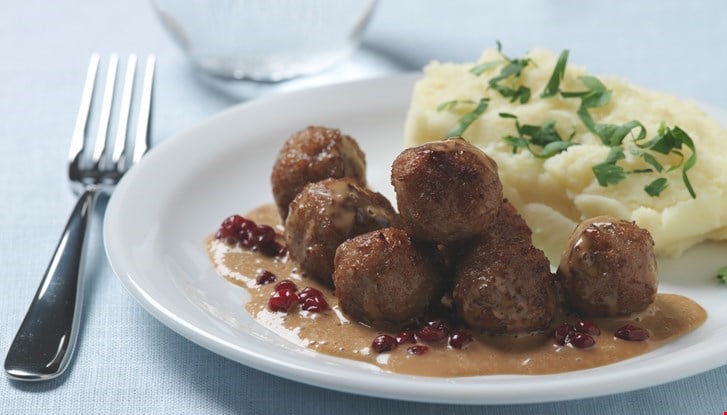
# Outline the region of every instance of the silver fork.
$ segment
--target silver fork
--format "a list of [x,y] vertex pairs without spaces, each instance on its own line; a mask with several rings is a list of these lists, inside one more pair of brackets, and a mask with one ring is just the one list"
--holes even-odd
[[88,120],[91,109],[100,58],[95,53],[90,61],[79,111],[70,147],[68,172],[72,190],[79,198],[33,300],[9,350],[5,362],[6,373],[12,379],[30,381],[47,380],[60,375],[66,368],[72,356],[79,329],[83,292],[83,278],[84,249],[89,217],[99,194],[111,192],[122,176],[148,150],[148,126],[151,107],[152,89],[155,59],[152,55],[148,57],[145,66],[136,135],[134,140],[133,153],[129,154],[126,137],[133,91],[137,59],[133,54],[128,58],[115,139],[110,157],[106,155],[108,130],[114,94],[118,62],[118,56],[113,54],[109,60],[98,130],[93,149],[89,150],[86,135]]

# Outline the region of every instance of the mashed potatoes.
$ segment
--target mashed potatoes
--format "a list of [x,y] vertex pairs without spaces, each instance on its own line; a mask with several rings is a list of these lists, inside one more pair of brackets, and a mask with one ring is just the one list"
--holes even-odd
[[[580,104],[579,98],[540,97],[553,71],[558,56],[543,50],[534,50],[526,56],[534,61],[522,71],[519,82],[531,89],[532,95],[527,103],[513,102],[488,86],[488,79],[498,75],[504,64],[490,68],[478,77],[468,71],[475,65],[432,62],[424,70],[424,76],[415,87],[405,126],[405,142],[408,147],[443,138],[464,114],[472,111],[481,98],[490,98],[489,108],[467,128],[463,135],[497,161],[505,194],[518,208],[533,230],[535,244],[546,252],[551,261],[557,263],[568,236],[580,220],[599,215],[610,215],[631,220],[650,231],[655,241],[657,256],[675,257],[691,246],[708,239],[727,239],[727,130],[693,104],[656,92],[648,91],[615,78],[598,77],[613,92],[607,105],[589,110],[594,122],[620,125],[632,120],[639,120],[647,130],[647,140],[656,136],[661,121],[670,127],[678,126],[694,140],[698,157],[696,165],[687,173],[697,197],[693,199],[682,181],[682,169],[659,173],[628,174],[621,182],[604,187],[596,180],[592,167],[606,159],[610,149],[598,137],[587,129],[576,113]],[[520,124],[540,125],[552,120],[560,137],[579,143],[547,159],[539,159],[523,148],[515,154],[503,137],[517,134],[514,119],[500,117],[499,112],[517,115]],[[581,91],[586,88],[579,77],[587,74],[584,69],[568,63],[560,89],[566,91]],[[625,158],[617,164],[627,171],[649,168],[642,158],[633,154],[633,138],[630,134],[623,142]],[[665,177],[669,186],[657,196],[649,196],[643,188],[658,177]],[[495,49],[485,51],[479,62],[503,60]],[[657,154],[658,160],[666,166],[676,162],[675,157]],[[456,104],[442,108],[442,104],[455,100]],[[682,150],[687,157],[692,153],[684,146]]]

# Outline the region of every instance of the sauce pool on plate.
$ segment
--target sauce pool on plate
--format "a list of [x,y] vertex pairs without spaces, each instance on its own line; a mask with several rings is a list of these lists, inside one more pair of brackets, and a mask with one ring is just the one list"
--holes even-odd
[[[658,294],[654,303],[643,312],[622,318],[591,319],[600,329],[600,335],[594,336],[595,346],[587,348],[556,345],[552,335],[553,329],[563,323],[575,324],[579,318],[561,312],[556,318],[551,329],[537,334],[522,336],[498,336],[472,331],[474,340],[462,349],[451,348],[446,340],[435,343],[417,343],[428,347],[427,352],[419,355],[409,350],[413,343],[402,344],[388,352],[378,353],[371,349],[373,339],[382,332],[350,319],[340,311],[332,290],[309,278],[302,277],[296,270],[296,264],[287,257],[271,257],[211,237],[207,242],[208,253],[217,272],[229,281],[246,289],[251,297],[245,308],[258,322],[288,341],[321,353],[366,362],[390,372],[425,376],[452,377],[500,374],[551,374],[598,367],[620,361],[646,353],[699,327],[706,319],[705,309],[686,297],[672,294]],[[267,305],[277,283],[285,279],[293,280],[300,288],[311,287],[321,290],[330,309],[319,313],[304,311],[297,306],[288,312],[271,311]],[[267,224],[281,231],[279,214],[273,205],[265,205],[250,212],[246,217],[260,224]],[[628,324],[632,324],[647,330],[651,336],[646,341],[627,341],[614,337],[616,330]],[[276,276],[275,283],[257,284],[256,277],[262,271],[268,271]]]

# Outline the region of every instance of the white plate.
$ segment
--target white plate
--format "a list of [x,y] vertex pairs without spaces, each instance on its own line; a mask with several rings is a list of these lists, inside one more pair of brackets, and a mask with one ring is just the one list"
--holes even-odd
[[374,188],[390,196],[389,167],[402,145],[405,114],[417,74],[331,86],[263,99],[235,107],[154,148],[120,183],[107,209],[104,232],[107,253],[113,268],[127,290],[151,314],[184,337],[216,353],[256,369],[301,382],[352,393],[398,399],[430,402],[480,404],[541,402],[589,397],[648,387],[705,371],[727,363],[727,287],[717,285],[713,271],[726,263],[725,244],[706,244],[693,249],[679,260],[660,262],[661,280],[660,291],[685,294],[698,302],[710,313],[707,322],[696,331],[660,349],[634,359],[594,369],[554,375],[522,376],[518,375],[453,378],[430,378],[386,373],[370,365],[311,352],[281,338],[256,323],[244,310],[245,291],[215,274],[206,255],[203,242],[225,216],[272,201],[268,180],[274,158],[285,137],[311,123],[337,127],[357,138],[367,155],[369,180]]

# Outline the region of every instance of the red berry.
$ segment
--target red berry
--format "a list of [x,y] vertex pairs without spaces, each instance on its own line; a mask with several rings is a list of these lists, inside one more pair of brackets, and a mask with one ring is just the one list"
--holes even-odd
[[274,292],[270,298],[268,302],[268,308],[272,311],[283,311],[287,312],[293,305],[297,304],[298,300],[298,296],[294,291],[285,289],[281,289]]
[[262,285],[269,284],[275,281],[276,280],[276,276],[271,272],[266,270],[260,269],[257,274],[256,277],[256,284],[258,285]]
[[276,252],[274,256],[281,257],[283,257],[287,255],[288,251],[287,246],[284,245],[280,243],[276,242],[273,246],[276,248]]
[[237,232],[246,221],[248,220],[239,215],[235,214],[228,217],[222,222],[221,227],[222,228]]
[[415,335],[415,331],[413,330],[405,330],[396,334],[395,339],[396,337],[397,344],[412,343],[416,343]]
[[407,348],[407,353],[411,355],[421,355],[425,353],[429,350],[428,346],[424,345],[415,345]]
[[416,332],[416,336],[424,341],[429,342],[438,342],[444,340],[449,334],[449,324],[446,320],[442,319],[437,319],[427,322],[425,326],[420,328]]
[[328,309],[329,305],[323,297],[310,297],[303,301],[302,305],[302,309],[313,313],[322,312]]
[[255,241],[258,246],[270,245],[275,242],[276,235],[274,229],[267,225],[258,225],[255,235]]
[[629,341],[642,341],[648,339],[649,335],[648,331],[642,328],[629,324],[628,324],[616,330],[614,336],[621,339]]
[[285,290],[289,290],[294,292],[298,290],[297,286],[293,281],[286,279],[285,279],[276,284],[274,288],[275,291]]
[[254,248],[264,255],[269,257],[273,257],[277,256],[278,252],[277,242],[273,242],[272,244],[256,244]]
[[553,337],[556,344],[561,346],[567,344],[572,337],[575,331],[573,326],[567,323],[563,323],[557,327],[554,331]]
[[237,236],[240,243],[240,244],[243,248],[250,249],[254,247],[254,237],[251,231],[247,230],[241,230],[238,234]]
[[584,333],[580,332],[576,332],[574,336],[571,338],[569,343],[575,347],[580,348],[587,348],[591,347],[595,345],[595,341],[591,335]]
[[371,347],[375,352],[380,353],[387,352],[392,350],[396,348],[397,344],[396,340],[394,337],[387,335],[383,334],[374,338]]
[[472,342],[473,340],[472,334],[464,330],[458,330],[451,334],[449,341],[449,345],[453,348],[458,349],[462,349]]
[[323,293],[315,288],[311,287],[305,287],[299,294],[299,298],[301,302],[310,297],[323,297]]
[[579,332],[588,334],[592,336],[596,336],[600,335],[600,330],[598,326],[593,322],[588,320],[580,321],[575,325],[575,330]]
[[314,312],[321,312],[327,310],[329,307],[322,292],[312,287],[305,287],[299,294],[299,301],[302,305],[302,309],[307,311]]

